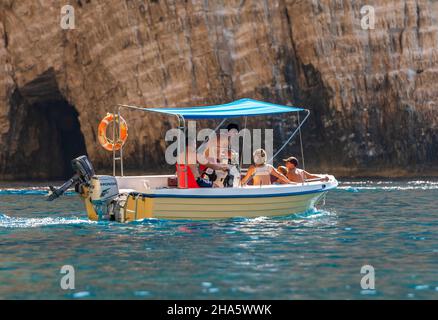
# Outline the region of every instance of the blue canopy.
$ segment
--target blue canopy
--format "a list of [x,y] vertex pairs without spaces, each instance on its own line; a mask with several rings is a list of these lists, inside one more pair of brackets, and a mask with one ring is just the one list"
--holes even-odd
[[249,116],[269,115],[283,113],[304,111],[305,109],[294,107],[279,105],[251,99],[241,99],[230,103],[218,105],[183,108],[148,108],[147,111],[159,112],[160,113],[183,116],[186,119],[202,119],[223,118],[227,118]]

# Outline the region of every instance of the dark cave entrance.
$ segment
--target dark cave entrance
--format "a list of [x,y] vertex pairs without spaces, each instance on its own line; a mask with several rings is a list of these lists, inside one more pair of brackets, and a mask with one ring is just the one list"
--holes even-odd
[[9,174],[13,179],[46,180],[57,180],[70,178],[73,174],[71,166],[71,160],[81,155],[87,155],[84,136],[81,131],[77,110],[62,95],[58,87],[53,70],[49,70],[22,88],[16,90],[13,96],[12,115],[12,121],[15,125],[14,132],[11,138],[11,143],[18,142],[16,151],[9,158]]
[[31,105],[33,115],[32,119],[40,126],[36,139],[40,147],[37,156],[40,160],[48,159],[46,168],[42,162],[38,169],[42,176],[46,176],[49,179],[69,179],[73,174],[71,166],[71,160],[81,155],[86,155],[85,141],[81,130],[76,109],[65,100],[55,100]]

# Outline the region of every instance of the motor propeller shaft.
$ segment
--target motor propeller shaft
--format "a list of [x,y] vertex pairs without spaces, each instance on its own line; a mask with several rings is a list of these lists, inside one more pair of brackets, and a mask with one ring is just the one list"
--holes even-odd
[[58,188],[51,186],[49,187],[51,192],[47,197],[46,201],[52,201],[56,199],[62,195],[69,188],[74,185],[84,184],[88,184],[91,178],[94,174],[94,170],[90,162],[86,156],[81,156],[72,160],[72,168],[77,173],[72,177],[61,186]]
[[52,187],[54,186],[49,186],[51,192],[48,196],[46,200],[48,201],[52,201],[56,199],[62,195],[67,190],[72,186],[79,182],[80,182],[80,178],[79,174],[75,174],[75,175],[58,188]]

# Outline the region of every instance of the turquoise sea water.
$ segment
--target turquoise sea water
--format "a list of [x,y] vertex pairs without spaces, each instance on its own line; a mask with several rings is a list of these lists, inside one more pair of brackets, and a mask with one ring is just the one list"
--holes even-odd
[[[212,222],[148,220],[127,224],[108,222],[99,223],[87,221],[81,202],[72,192],[55,202],[49,203],[44,200],[45,188],[0,187],[0,299],[9,299],[269,299],[438,299],[438,181],[342,181],[338,190],[329,192],[325,204],[312,213],[280,218],[233,219]],[[60,286],[62,265],[72,265],[75,269],[75,290],[63,290]],[[375,272],[375,290],[362,290],[360,283],[363,276],[360,272],[362,265],[373,265]]]

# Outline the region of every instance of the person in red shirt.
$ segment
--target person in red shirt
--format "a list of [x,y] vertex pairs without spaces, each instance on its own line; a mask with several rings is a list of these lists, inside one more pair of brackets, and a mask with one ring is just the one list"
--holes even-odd
[[[199,164],[197,161],[197,152],[195,143],[189,143],[188,137],[186,137],[185,142],[185,152],[181,152],[178,156],[176,167],[177,171],[178,185],[179,188],[190,188],[209,187],[213,187],[213,182],[203,178],[199,169]],[[211,168],[215,170],[228,170],[230,165],[226,164],[207,163],[203,165],[206,168]]]

